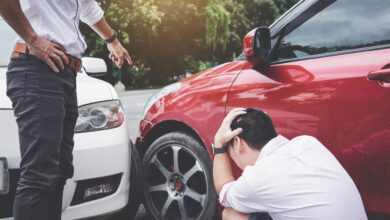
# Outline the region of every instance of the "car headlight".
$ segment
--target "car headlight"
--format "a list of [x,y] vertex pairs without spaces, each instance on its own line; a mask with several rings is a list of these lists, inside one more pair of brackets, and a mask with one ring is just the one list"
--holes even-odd
[[103,130],[118,127],[123,123],[124,119],[124,112],[120,100],[114,100],[112,101],[107,101],[96,103],[86,105],[79,107],[79,116],[76,123],[75,129],[75,133],[87,132],[94,131]]
[[143,117],[145,117],[146,113],[148,112],[150,108],[156,101],[172,92],[177,91],[181,86],[180,82],[175,82],[177,83],[174,83],[164,87],[149,98],[144,107],[143,113]]

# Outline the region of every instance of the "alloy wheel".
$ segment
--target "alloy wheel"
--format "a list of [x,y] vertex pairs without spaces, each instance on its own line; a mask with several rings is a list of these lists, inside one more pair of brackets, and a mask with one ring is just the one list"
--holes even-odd
[[206,205],[206,200],[208,191],[206,186],[208,182],[207,176],[205,172],[205,168],[196,154],[183,145],[175,143],[162,146],[156,150],[149,161],[149,165],[146,170],[146,178],[145,195],[148,201],[153,207],[151,211],[157,213],[159,219],[197,219]]

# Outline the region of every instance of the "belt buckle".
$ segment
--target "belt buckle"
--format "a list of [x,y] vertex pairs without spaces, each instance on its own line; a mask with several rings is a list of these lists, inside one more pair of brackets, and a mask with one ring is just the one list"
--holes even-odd
[[69,57],[69,65],[70,67],[75,69],[77,73],[79,71],[80,71],[82,63],[81,59],[74,57],[70,55],[68,55]]
[[77,72],[81,70],[82,62],[82,60],[81,59],[77,59],[76,70]]

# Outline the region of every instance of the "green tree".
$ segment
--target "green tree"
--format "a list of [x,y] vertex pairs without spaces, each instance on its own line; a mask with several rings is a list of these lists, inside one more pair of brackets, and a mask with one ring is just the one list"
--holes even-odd
[[[152,85],[162,85],[168,83],[177,76],[183,74],[188,70],[199,71],[215,63],[230,61],[234,55],[238,56],[242,51],[242,40],[246,33],[257,26],[269,25],[286,10],[298,0],[184,0],[180,1],[176,0],[97,0],[105,12],[105,17],[112,28],[116,30],[122,43],[130,53],[135,62],[134,66],[123,65],[122,70],[122,80],[126,86],[141,87]],[[107,63],[111,64],[107,57],[108,51],[103,41],[86,25],[81,24],[80,28],[88,45],[85,55],[105,58]],[[115,75],[110,78],[105,80],[115,83]],[[113,65],[108,65],[109,72],[118,72],[112,71]]]
[[[197,59],[203,54],[210,54],[210,48],[226,47],[228,36],[229,14],[224,8],[219,5],[219,1],[213,0],[194,0],[182,1],[166,0],[162,1],[146,0],[115,0],[109,1],[99,0],[101,6],[105,12],[106,17],[111,27],[119,32],[122,43],[129,51],[135,61],[136,65],[142,65],[147,66],[150,71],[137,72],[133,72],[140,68],[131,68],[124,66],[122,70],[123,82],[127,85],[146,86],[138,82],[147,82],[151,84],[165,84],[175,75],[181,74],[185,71],[186,65],[184,57],[187,55],[191,55]],[[101,40],[84,25],[82,25],[81,29],[85,36],[89,47],[85,54],[89,56],[105,57],[107,51],[102,40]],[[221,30],[223,34],[217,38],[217,33],[221,33]],[[210,59],[211,56],[207,56],[202,59]]]
[[231,59],[234,55],[237,56],[242,52],[242,40],[245,35],[251,30],[257,27],[262,26],[268,26],[279,16],[279,12],[273,0],[230,0],[225,2],[226,8],[231,16],[231,21],[229,27],[229,36],[227,44],[228,46],[226,51],[222,50],[216,51],[216,58],[219,62],[223,62]]
[[282,14],[289,9],[300,0],[274,0],[274,1],[276,5],[279,10],[280,14]]

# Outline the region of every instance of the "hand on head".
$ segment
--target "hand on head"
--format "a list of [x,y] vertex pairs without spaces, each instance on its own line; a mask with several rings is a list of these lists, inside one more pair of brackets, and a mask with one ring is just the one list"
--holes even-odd
[[232,122],[237,116],[241,115],[246,114],[246,109],[244,108],[236,108],[232,110],[231,110],[228,115],[224,118],[220,127],[215,136],[215,138],[214,143],[216,147],[220,147],[224,146],[233,138],[238,135],[243,131],[242,128],[238,128],[233,131],[232,131],[230,126]]

